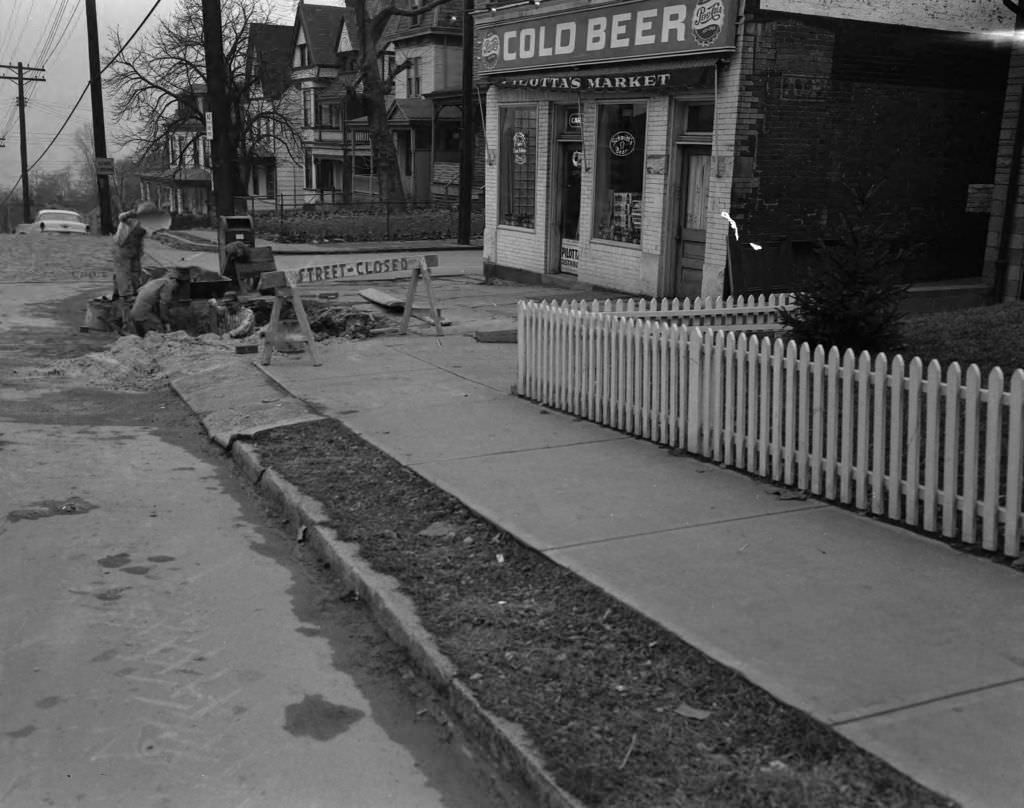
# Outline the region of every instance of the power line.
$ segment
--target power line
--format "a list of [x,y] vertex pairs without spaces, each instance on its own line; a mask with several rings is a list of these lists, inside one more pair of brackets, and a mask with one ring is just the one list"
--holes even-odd
[[[34,169],[47,153],[67,126],[91,86],[91,82],[87,82],[80,95],[60,127],[47,146],[35,161],[29,166],[28,171]],[[99,72],[104,73],[126,49],[159,6],[162,0],[155,0],[153,5],[136,28],[118,51]],[[0,202],[0,206],[4,205],[17,188],[21,181],[20,178]]]
[[14,0],[10,15],[8,24],[4,29],[4,33],[0,38],[0,55],[11,42],[11,37],[14,30],[15,22],[18,18],[18,10],[23,0]]
[[[26,14],[20,29],[13,39],[9,39],[5,44],[9,46],[14,46],[20,43],[23,39],[25,30],[32,15],[30,8],[28,15]],[[14,30],[13,24],[10,31]]]
[[39,61],[45,66],[56,52],[61,48],[66,38],[72,24],[75,20],[81,7],[82,0],[77,0],[76,4],[68,16],[60,35],[58,36],[49,50],[44,52]]

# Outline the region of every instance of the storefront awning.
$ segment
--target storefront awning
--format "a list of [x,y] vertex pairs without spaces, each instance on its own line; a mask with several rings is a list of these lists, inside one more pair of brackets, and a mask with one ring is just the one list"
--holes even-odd
[[489,77],[491,84],[500,88],[560,91],[575,93],[590,93],[635,91],[648,93],[673,92],[708,87],[713,84],[715,66],[723,60],[721,55],[687,59],[685,65],[675,64],[671,67],[655,68],[648,65],[642,70],[631,69],[612,72],[605,70],[552,70],[547,72]]

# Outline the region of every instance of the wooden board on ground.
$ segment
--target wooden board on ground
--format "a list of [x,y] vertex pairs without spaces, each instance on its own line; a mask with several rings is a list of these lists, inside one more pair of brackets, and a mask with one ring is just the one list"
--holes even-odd
[[[375,288],[369,288],[358,291],[358,294],[368,301],[389,310],[399,311],[403,311],[405,307],[405,299],[387,291]],[[429,307],[413,303],[413,311],[425,311],[429,312]]]

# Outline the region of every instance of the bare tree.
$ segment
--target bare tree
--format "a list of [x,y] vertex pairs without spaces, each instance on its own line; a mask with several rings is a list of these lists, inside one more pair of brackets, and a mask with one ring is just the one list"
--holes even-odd
[[[80,162],[77,173],[76,187],[78,196],[82,198],[89,209],[98,207],[98,188],[96,178],[96,163],[92,123],[86,123],[77,128],[73,134],[73,144]],[[125,210],[133,206],[141,198],[141,165],[133,157],[115,158],[113,173],[110,177],[110,185],[111,199],[115,212]]]
[[382,72],[382,57],[388,46],[387,36],[395,17],[416,17],[444,4],[448,0],[430,0],[411,9],[409,0],[348,0],[346,6],[354,11],[355,24],[352,39],[358,53],[358,74],[355,80],[355,87],[362,90],[367,114],[371,146],[378,173],[383,200],[405,205],[406,197],[401,178],[396,147],[387,118],[386,96],[397,75],[409,68],[409,62],[398,63],[386,77]]
[[[120,142],[134,147],[137,162],[163,152],[172,133],[191,132],[184,150],[190,150],[204,133],[205,119],[196,94],[206,83],[201,0],[180,0],[174,13],[126,49],[119,28],[109,34],[111,66],[105,81],[114,98],[113,114],[123,122],[137,121]],[[261,77],[248,72],[247,55],[251,23],[269,23],[275,4],[269,0],[222,0],[222,12],[227,93],[232,122],[227,130],[233,156],[233,194],[244,194],[255,161],[282,148],[292,159],[301,159],[298,134],[289,109],[282,100],[268,98],[254,91]]]

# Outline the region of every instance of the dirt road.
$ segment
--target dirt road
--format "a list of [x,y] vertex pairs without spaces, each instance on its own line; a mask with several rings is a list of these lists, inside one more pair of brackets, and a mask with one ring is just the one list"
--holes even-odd
[[[409,806],[507,806],[493,778],[365,613],[283,534],[281,522],[263,511],[179,400],[166,388],[141,393],[106,390],[49,371],[53,362],[103,348],[114,336],[78,333],[85,300],[104,287],[105,267],[67,254],[41,274],[65,283],[0,283],[0,649],[0,807],[13,808],[45,805],[275,808]],[[9,252],[1,252],[0,279],[24,276]],[[81,283],[71,272],[100,272],[101,285]]]

